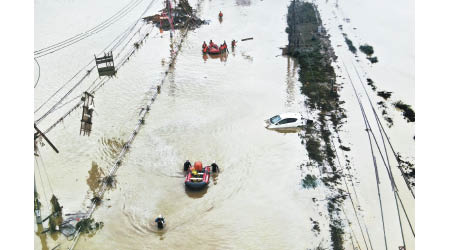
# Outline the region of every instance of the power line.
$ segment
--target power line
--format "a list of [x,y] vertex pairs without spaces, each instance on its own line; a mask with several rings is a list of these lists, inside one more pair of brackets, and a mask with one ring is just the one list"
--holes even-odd
[[[389,143],[391,146],[391,148],[398,162],[399,166],[400,167],[398,167],[402,174],[402,176],[407,186],[410,191],[414,199],[415,197],[415,195],[410,185],[410,183],[407,179],[406,175],[403,170],[400,166],[401,165],[397,157],[397,153],[394,150],[390,141],[390,140],[387,135],[381,122],[378,122],[379,126],[381,126],[380,134],[382,130],[383,131],[386,137],[386,139]],[[357,70],[354,64],[352,62],[352,66],[354,67],[355,72],[356,72],[362,86],[368,99],[372,109],[374,115],[377,121],[379,121],[379,118],[377,113],[376,112],[373,104],[363,83],[358,71]]]
[[52,185],[48,176],[48,174],[43,160],[42,155],[37,147],[38,156],[39,155],[42,166],[43,170],[44,168],[44,173],[48,182],[50,189],[50,190],[54,196],[54,192],[52,186]]
[[67,39],[61,42],[52,45],[34,52],[35,56],[39,58],[55,52],[72,45],[77,43],[109,27],[127,14],[144,0],[132,0],[126,6],[109,18],[100,24],[84,32]]
[[348,71],[344,62],[343,63],[344,67],[349,78],[349,80],[353,88],[356,97],[360,107],[360,109],[362,113],[369,141],[372,157],[375,173],[376,179],[377,189],[380,208],[382,222],[384,239],[385,247],[386,250],[388,249],[387,244],[386,234],[385,227],[384,216],[381,198],[381,195],[379,185],[380,181],[379,180],[379,176],[375,155],[373,151],[373,149],[372,140],[369,131],[368,122],[364,109],[360,100]]
[[[141,19],[143,15],[147,12],[152,5],[155,0],[152,0],[146,8],[139,17],[135,23],[130,26],[122,33],[117,36],[101,53],[107,50],[112,44],[117,43],[112,47],[112,51],[113,50],[118,47],[137,25]],[[36,120],[36,124],[37,123],[41,122],[44,118],[54,111],[59,104],[77,87],[81,84],[95,67],[96,66],[92,66],[80,80],[56,103],[42,116]],[[51,96],[37,109],[36,108],[35,113],[47,103],[53,97],[61,90],[72,80],[80,73],[81,73],[83,69],[90,65],[94,60],[91,60],[87,65],[80,70]]]
[[[44,131],[44,135],[45,134],[51,131],[54,127],[61,122],[76,109],[83,103],[83,101],[79,101],[76,105],[71,108],[62,116],[57,120],[48,128]],[[92,94],[93,94],[107,82],[112,78],[102,78],[99,83],[98,82],[96,86],[95,83],[100,78],[96,78],[92,84],[90,85],[86,91],[88,91]],[[123,58],[119,63],[117,69],[118,70],[124,65],[127,60],[136,50],[137,49],[133,47],[127,55],[123,57]],[[140,41],[144,41],[142,40],[146,38],[146,36],[143,36]],[[54,111],[57,109],[53,110]]]
[[[362,229],[361,224],[359,219],[358,214],[356,210],[354,202],[349,189],[348,186],[345,176],[343,177],[344,181],[352,206],[354,213],[364,241],[367,250],[368,248],[368,246]],[[338,164],[344,174],[344,169],[341,164],[340,161],[334,142],[334,140],[331,140],[333,147],[334,152],[338,161]],[[350,179],[352,179],[350,171],[349,173]],[[367,231],[367,235],[370,240],[370,236]],[[328,129],[329,129],[328,123],[327,125]],[[356,190],[354,190],[355,192],[356,195]],[[363,223],[365,224],[364,220]]]
[[40,67],[39,63],[35,57],[34,59],[38,66],[38,78],[35,83],[34,87],[35,89],[39,81],[40,77]]

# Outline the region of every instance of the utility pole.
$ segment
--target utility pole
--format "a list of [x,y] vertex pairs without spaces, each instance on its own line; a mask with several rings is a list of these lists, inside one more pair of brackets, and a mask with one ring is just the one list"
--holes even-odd
[[[40,208],[41,204],[39,200],[39,195],[37,191],[36,184],[35,175],[34,177],[34,211],[36,219],[36,223],[39,225],[42,224],[41,212]],[[36,141],[41,135],[45,140],[52,148],[56,153],[59,153],[58,149],[54,146],[52,142],[46,137],[44,133],[42,133],[37,127],[34,123],[34,127],[37,132],[35,132],[34,137],[35,152],[34,153],[35,157],[39,157],[40,156],[36,153],[37,145],[37,141]]]

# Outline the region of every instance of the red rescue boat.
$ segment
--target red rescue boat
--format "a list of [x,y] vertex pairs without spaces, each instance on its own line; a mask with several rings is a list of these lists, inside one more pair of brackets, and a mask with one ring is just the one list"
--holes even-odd
[[211,169],[210,165],[203,168],[200,162],[196,162],[194,165],[194,168],[190,169],[185,179],[185,186],[190,189],[195,190],[200,190],[206,187],[209,183]]
[[214,45],[209,46],[208,49],[208,53],[211,54],[220,54],[221,52],[218,46],[214,44]]

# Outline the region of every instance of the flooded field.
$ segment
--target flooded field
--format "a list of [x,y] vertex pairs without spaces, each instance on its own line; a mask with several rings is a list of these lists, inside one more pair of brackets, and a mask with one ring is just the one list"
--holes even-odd
[[[43,206],[42,215],[48,215],[51,192],[58,197],[65,213],[86,212],[94,193],[100,188],[98,180],[113,165],[120,151],[138,122],[139,115],[159,82],[165,78],[160,94],[155,101],[143,126],[117,172],[115,187],[107,191],[101,204],[95,211],[93,218],[104,223],[103,228],[93,235],[82,235],[76,249],[304,249],[330,246],[326,217],[319,214],[327,209],[312,199],[325,200],[326,192],[322,185],[313,190],[304,189],[299,183],[304,175],[299,166],[308,159],[307,151],[296,133],[278,133],[264,128],[264,120],[278,113],[299,112],[306,117],[310,116],[305,106],[298,79],[298,66],[295,60],[282,55],[281,47],[287,46],[286,15],[290,1],[247,0],[223,1],[200,0],[198,16],[211,22],[192,31],[181,41],[181,31],[176,31],[173,38],[148,24],[143,26],[137,36],[150,32],[148,38],[117,74],[96,92],[92,133],[88,136],[79,136],[81,109],[75,111],[47,134],[59,150],[58,155],[47,145],[40,149],[41,156],[35,167],[46,170],[49,180],[36,171],[36,184]],[[339,2],[339,9],[330,1],[317,1],[317,5],[339,59],[337,65],[354,63],[364,77],[372,77],[380,87],[394,92],[393,96],[414,106],[414,45],[400,50],[409,40],[405,38],[398,43],[388,43],[375,39],[384,36],[400,39],[404,35],[396,32],[411,24],[409,19],[402,21],[387,34],[366,31],[374,28],[376,22],[365,21],[360,12],[368,11],[362,6]],[[132,24],[149,4],[148,16],[164,8],[162,1],[136,1],[136,7],[111,27],[75,45],[39,59],[41,70],[39,84],[35,89],[35,109],[127,27]],[[348,118],[341,135],[351,147],[350,155],[361,211],[371,232],[373,249],[382,249],[384,244],[379,222],[378,202],[370,152],[362,118],[350,85],[343,79],[342,97]],[[106,1],[55,1],[35,1],[35,50],[86,30],[112,15],[127,3]],[[185,190],[182,166],[187,159],[211,164],[215,160],[222,172],[214,174],[208,189],[199,193]],[[408,123],[392,108],[394,126],[388,130],[392,142],[405,157],[414,160],[414,123]],[[346,48],[338,25],[342,23],[343,15],[353,21],[344,24],[347,33],[373,45],[380,62],[372,66],[362,58],[358,63]],[[387,175],[381,177],[387,224],[389,249],[397,249],[401,243],[393,198]],[[90,86],[97,75],[95,71],[66,100],[72,102],[56,110],[38,124],[45,130],[80,99],[74,99]],[[40,235],[41,228],[35,230],[35,249],[67,249],[72,243],[63,236]],[[210,40],[221,44],[225,39],[231,52],[225,57],[204,56],[201,52],[201,44]],[[159,232],[152,222],[159,213],[166,217],[167,227]],[[170,68],[171,44],[182,44],[174,65]],[[414,223],[414,199],[404,199],[404,203]],[[401,194],[408,195],[397,170],[395,174]],[[311,219],[319,222],[322,232],[319,236],[312,230]],[[37,120],[56,101],[51,101],[34,115]],[[414,249],[414,237],[407,235],[408,249]],[[238,40],[237,47],[231,50],[231,39]],[[55,96],[61,97],[71,88],[67,87]],[[225,14],[221,23],[217,17],[220,10]],[[346,249],[351,249],[353,243],[345,242]],[[351,76],[356,83],[357,77],[354,70]],[[410,38],[413,28],[405,31]],[[194,7],[198,1],[189,1]],[[357,90],[363,96],[362,87]]]

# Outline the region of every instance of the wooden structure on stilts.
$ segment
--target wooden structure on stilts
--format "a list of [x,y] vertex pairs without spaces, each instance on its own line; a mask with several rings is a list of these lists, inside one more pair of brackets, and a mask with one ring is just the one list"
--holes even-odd
[[103,57],[97,57],[94,55],[99,76],[113,76],[116,74],[116,70],[114,64],[113,55],[111,50],[110,52],[106,53],[105,53]]
[[81,135],[83,131],[83,135],[88,135],[89,137],[92,127],[92,118],[94,110],[93,107],[94,103],[93,100],[94,96],[88,92],[84,92],[84,96],[82,98],[83,102],[84,101],[82,114],[80,130],[80,135]]

